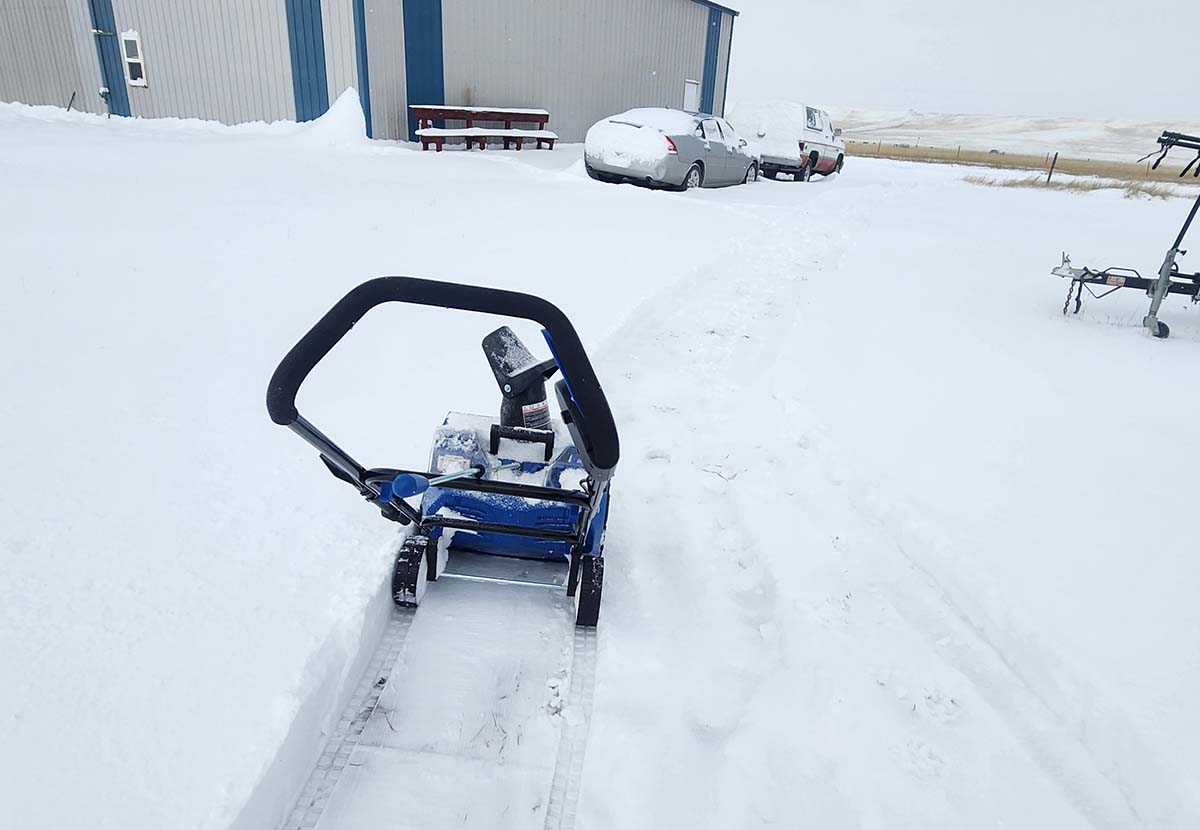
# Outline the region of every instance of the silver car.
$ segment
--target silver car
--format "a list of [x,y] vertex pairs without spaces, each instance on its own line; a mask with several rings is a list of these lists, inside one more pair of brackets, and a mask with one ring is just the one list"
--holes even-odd
[[760,165],[747,144],[724,119],[710,115],[663,108],[639,108],[599,121],[589,130],[585,142],[585,164],[588,174],[595,179],[608,182],[630,182],[684,190],[699,187],[718,187],[757,181]]

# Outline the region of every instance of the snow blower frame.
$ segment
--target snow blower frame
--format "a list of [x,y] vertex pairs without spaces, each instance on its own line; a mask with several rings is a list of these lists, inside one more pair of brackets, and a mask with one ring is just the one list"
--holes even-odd
[[[1151,298],[1149,313],[1143,318],[1143,325],[1154,337],[1167,338],[1171,329],[1157,317],[1163,301],[1168,294],[1188,295],[1194,303],[1200,302],[1200,273],[1182,273],[1179,268],[1177,258],[1188,253],[1180,247],[1200,209],[1200,196],[1198,196],[1174,243],[1168,250],[1156,278],[1144,277],[1134,269],[1113,267],[1098,271],[1085,267],[1077,269],[1071,265],[1070,258],[1064,253],[1061,265],[1053,269],[1051,273],[1071,280],[1063,310],[1064,315],[1068,314],[1074,293],[1074,313],[1078,314],[1082,305],[1082,293],[1085,287],[1094,298],[1100,299],[1122,288],[1133,288],[1145,291]],[[1191,170],[1193,178],[1200,177],[1200,137],[1175,132],[1165,131],[1158,140],[1160,149],[1144,157],[1142,162],[1157,153],[1152,169],[1157,169],[1170,150],[1177,147],[1196,150],[1197,156],[1190,161],[1178,175],[1182,178]],[[1092,289],[1095,284],[1109,289],[1098,294]]]
[[[619,458],[619,440],[610,408],[578,335],[564,313],[545,300],[522,293],[406,277],[380,277],[349,291],[285,356],[270,381],[266,401],[271,420],[293,431],[317,451],[329,471],[378,507],[385,518],[414,528],[395,559],[392,588],[397,605],[417,606],[427,583],[443,574],[562,586],[576,602],[576,624],[594,627],[597,622],[603,578],[602,548],[610,481]],[[392,302],[446,308],[528,320],[540,324],[554,359],[537,363],[506,326],[490,334],[482,343],[503,395],[501,424],[490,424],[490,440],[472,456],[482,461],[448,473],[364,467],[296,410],[295,398],[305,378],[365,314],[377,306]],[[547,412],[544,381],[558,369],[563,375],[554,388],[569,439],[560,450],[556,486],[539,486],[495,478],[496,471],[508,469],[548,469],[555,436]],[[477,544],[462,556],[484,562],[484,573],[456,572],[445,568],[453,535],[462,531]],[[487,459],[498,458],[500,439],[545,447],[544,463],[512,461],[491,465]],[[498,339],[509,339],[522,365],[508,366],[495,353]],[[450,497],[478,501],[478,510],[435,509]],[[578,473],[578,486],[564,486],[563,467]],[[547,579],[528,576],[557,567],[567,572]],[[423,494],[419,509],[404,499]],[[521,426],[526,414],[539,425]],[[435,442],[432,465],[440,455]],[[441,431],[450,430],[450,415]]]

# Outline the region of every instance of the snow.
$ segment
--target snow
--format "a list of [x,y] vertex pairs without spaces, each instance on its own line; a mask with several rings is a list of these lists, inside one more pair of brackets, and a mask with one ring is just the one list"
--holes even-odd
[[549,115],[548,110],[533,108],[474,107],[460,106],[449,106],[442,104],[412,104],[409,109],[436,109],[446,111],[453,111],[465,113],[501,113],[535,115]]
[[415,131],[418,136],[433,137],[518,137],[532,139],[558,139],[557,133],[547,130],[501,129],[471,128],[422,128]]
[[696,118],[682,111],[664,108],[636,108],[608,118],[608,121],[628,124],[655,129],[667,135],[693,134],[696,127]]
[[[621,431],[623,457],[614,480],[594,703],[578,823],[579,828],[790,826],[801,820],[824,828],[1192,828],[1200,821],[1199,609],[1193,494],[1200,457],[1194,365],[1200,345],[1198,309],[1172,297],[1162,310],[1173,337],[1155,342],[1138,328],[1147,298],[1127,290],[1062,318],[1066,281],[1048,275],[1065,248],[1079,265],[1155,268],[1187,211],[1186,201],[972,187],[954,168],[858,159],[840,177],[677,194],[595,183],[582,172],[578,144],[542,153],[435,154],[359,138],[353,95],[316,123],[225,127],[186,120],[132,121],[0,105],[0,229],[5,301],[0,307],[0,661],[0,766],[6,827],[270,828],[286,814],[384,624],[388,570],[398,533],[264,411],[265,384],[280,357],[342,293],[370,276],[407,273],[542,294],[570,315],[605,386]],[[479,343],[493,319],[395,307],[369,314],[315,372],[300,394],[299,410],[367,465],[419,465],[447,410],[492,414],[500,399]],[[506,221],[515,205],[537,209],[526,221]],[[539,333],[513,324],[526,344]]]
[[1200,135],[1200,122],[1112,120],[1026,116],[926,113],[913,111],[867,110],[835,107],[829,109],[834,124],[844,129],[845,138],[852,140],[941,147],[956,147],[1038,155],[1057,152],[1074,158],[1132,162],[1159,148],[1155,141],[1165,129]]
[[746,136],[759,154],[780,158],[799,159],[798,142],[804,141],[806,124],[806,108],[804,104],[786,101],[741,101],[729,112],[728,119],[733,126]]
[[619,168],[628,167],[652,169],[666,161],[670,146],[663,136],[691,134],[695,130],[696,120],[683,112],[667,109],[641,108],[628,111],[596,123],[587,132],[584,145],[587,157],[603,164]]
[[787,101],[743,101],[738,103],[729,111],[728,120],[745,135],[761,138],[765,138],[776,132],[786,134],[789,138],[789,142],[793,143],[802,136],[807,123],[806,116],[806,106],[802,103]]

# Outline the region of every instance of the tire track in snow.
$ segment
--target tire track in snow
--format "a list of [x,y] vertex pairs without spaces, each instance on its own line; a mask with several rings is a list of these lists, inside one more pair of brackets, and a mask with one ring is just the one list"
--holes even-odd
[[[351,698],[326,742],[317,763],[280,830],[310,830],[323,825],[322,820],[347,768],[353,766],[366,729],[378,710],[386,715],[389,707],[383,701],[396,677],[408,653],[410,628],[419,609],[394,609],[387,626]],[[597,630],[576,628],[566,671],[569,676],[567,694],[558,718],[558,739],[553,776],[546,779],[548,797],[545,824],[546,830],[569,830],[574,827],[590,724],[597,654]],[[522,611],[520,592],[540,589],[510,588],[515,613]],[[518,715],[529,716],[534,712],[509,713],[502,719],[510,724]],[[564,602],[554,601],[554,613],[565,612]],[[530,644],[535,648],[545,648],[541,642]]]
[[393,612],[382,636],[350,700],[339,719],[293,808],[279,830],[309,830],[316,826],[367,723],[379,704],[380,698],[403,650],[414,615],[414,610],[396,608]]
[[[600,353],[613,364],[632,366],[627,382],[642,368],[645,354],[655,353],[655,364],[643,367],[648,374],[670,365],[682,376],[634,386],[631,403],[619,402],[621,423],[654,420],[654,427],[635,426],[635,434],[657,435],[664,446],[634,446],[643,455],[630,463],[623,477],[643,480],[636,489],[661,526],[673,527],[681,521],[671,502],[695,494],[655,468],[683,463],[693,460],[692,476],[716,475],[710,492],[717,500],[696,498],[722,517],[715,530],[754,536],[720,482],[748,471],[694,463],[700,452],[689,453],[689,436],[674,435],[670,411],[692,406],[714,429],[702,431],[712,444],[733,444],[735,451],[748,448],[728,436],[738,429],[730,415],[745,417],[744,430],[754,429],[755,407],[730,400],[763,392],[763,375],[788,370],[789,330],[815,314],[832,315],[838,311],[817,306],[827,295],[802,290],[805,279],[845,279],[838,267],[852,240],[855,222],[824,234],[797,209],[768,219],[760,237],[768,242],[741,245],[732,255],[692,273],[638,307]],[[1087,752],[1080,753],[1058,719],[1043,706],[1005,657],[937,584],[931,586],[905,550],[878,544],[879,565],[896,573],[895,584],[875,583],[894,597],[897,610],[947,666],[972,682],[982,698],[1066,800],[1094,825],[1111,829],[1143,826],[1116,782],[1105,778]],[[655,557],[669,584],[655,585],[682,606],[712,600],[713,588],[691,574],[712,575],[706,564],[736,580],[734,569],[720,570],[720,557],[669,541],[644,555]],[[745,691],[735,708],[745,714],[754,706],[756,684],[768,667],[772,647],[726,633],[709,645],[720,652],[725,641],[740,643],[758,664],[733,683]],[[731,710],[718,713],[723,724],[708,762],[694,765],[706,778],[690,782],[702,795],[721,786],[726,745],[744,717]],[[753,593],[774,581],[768,562],[751,555],[760,577],[732,617],[749,626],[770,625],[772,596]],[[616,597],[647,578],[644,565],[614,560],[608,571],[624,584],[614,585]],[[963,626],[948,626],[964,644],[962,654],[935,647],[948,630],[946,610]],[[714,817],[701,796],[696,824]],[[734,206],[730,224],[737,224],[750,207]],[[660,487],[672,495],[666,501],[656,501]],[[731,610],[717,599],[714,614]],[[663,412],[646,413],[650,399]],[[786,412],[791,401],[776,399]],[[861,573],[869,573],[873,563],[865,562]],[[692,703],[685,693],[681,705]],[[878,528],[878,519],[865,517]]]
[[1047,775],[1094,827],[1115,830],[1148,827],[1122,782],[1107,774],[1082,735],[1076,734],[1005,653],[1003,649],[953,594],[894,534],[889,523],[854,504],[856,510],[875,519],[875,523],[883,527],[901,560],[901,568],[911,570],[911,577],[897,576],[886,590],[897,611],[938,646],[943,659],[970,680],[983,699],[998,714]]
[[[942,659],[974,684],[979,694],[1063,794],[1094,827],[1116,830],[1147,826],[1124,782],[1113,777],[1092,751],[1084,735],[1077,734],[1048,701],[961,600],[897,535],[893,522],[877,512],[863,507],[863,500],[851,494],[850,506],[870,524],[882,529],[896,557],[892,562],[894,579],[883,588],[899,613],[934,644],[951,643],[937,648]],[[853,274],[838,274],[838,263],[826,260],[832,278],[851,279]],[[838,470],[839,481],[864,479],[852,470]],[[1166,795],[1172,787],[1160,778],[1158,794]],[[841,466],[835,449],[827,453],[835,468]],[[948,611],[953,621],[948,621],[942,611]]]
[[580,628],[575,628],[567,701],[562,713],[563,719],[545,823],[546,830],[573,830],[575,823],[582,781],[588,733],[592,715],[597,657],[597,632],[595,628]]

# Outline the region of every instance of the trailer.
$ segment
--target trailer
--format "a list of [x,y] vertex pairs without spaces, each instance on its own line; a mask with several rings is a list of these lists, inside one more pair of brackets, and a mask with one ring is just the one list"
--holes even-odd
[[[1168,294],[1176,294],[1190,297],[1193,303],[1200,302],[1200,273],[1185,273],[1179,269],[1178,258],[1188,253],[1181,247],[1200,209],[1200,195],[1198,195],[1174,242],[1168,250],[1155,277],[1143,277],[1135,268],[1113,267],[1097,270],[1088,267],[1078,268],[1073,266],[1068,255],[1064,253],[1061,264],[1051,270],[1052,275],[1071,279],[1062,313],[1067,315],[1074,300],[1074,313],[1078,313],[1082,306],[1082,294],[1085,288],[1092,297],[1100,299],[1122,288],[1131,288],[1144,291],[1151,299],[1149,311],[1143,320],[1143,325],[1153,336],[1161,339],[1169,336],[1169,326],[1157,318],[1162,303]],[[1179,148],[1195,150],[1197,154],[1179,173],[1181,178],[1191,172],[1194,179],[1200,176],[1200,137],[1165,130],[1158,140],[1160,148],[1141,160],[1158,153],[1152,167],[1156,170],[1172,149]]]

